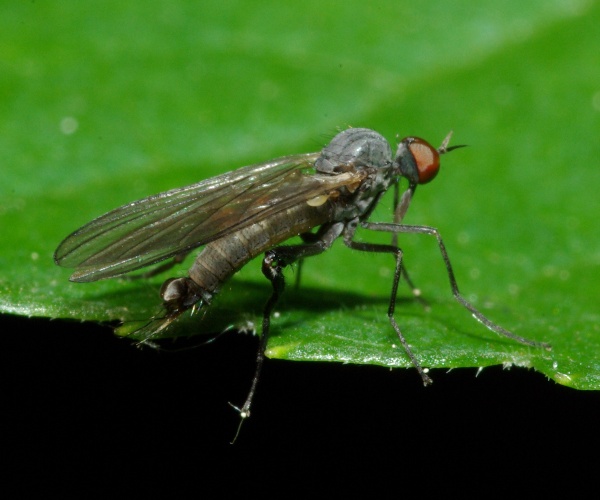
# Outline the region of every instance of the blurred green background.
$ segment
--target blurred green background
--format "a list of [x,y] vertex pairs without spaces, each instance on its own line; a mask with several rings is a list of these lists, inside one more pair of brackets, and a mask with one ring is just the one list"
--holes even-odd
[[[387,1],[368,4],[351,0],[327,3],[150,1],[136,5],[110,1],[63,2],[4,2],[0,9],[0,145],[3,160],[0,205],[0,312],[13,314],[102,321],[146,319],[158,309],[157,289],[166,275],[144,282],[110,281],[85,285],[68,283],[69,271],[54,266],[52,252],[65,236],[96,216],[127,202],[275,156],[320,150],[337,131],[349,126],[374,128],[394,143],[396,136],[419,135],[437,146],[449,130],[455,130],[453,142],[470,145],[443,158],[442,171],[434,183],[420,188],[404,222],[436,226],[444,237],[463,294],[491,318],[521,336],[553,343],[552,353],[516,345],[485,330],[452,298],[436,243],[425,236],[402,236],[406,266],[432,307],[427,313],[402,286],[396,316],[422,365],[434,367],[484,366],[500,363],[533,366],[561,384],[594,390],[600,386],[598,195],[600,184],[600,3],[586,0],[478,2]],[[315,359],[409,366],[385,317],[394,266],[391,257],[355,253],[338,244],[330,252],[305,262],[300,291],[290,286],[274,324],[268,355],[290,359]],[[256,321],[270,289],[255,261],[244,268],[224,290],[202,327],[199,317],[181,323],[182,335]],[[389,221],[389,200],[373,218]],[[380,241],[382,236],[362,233],[365,241]],[[183,275],[191,259],[173,273]]]

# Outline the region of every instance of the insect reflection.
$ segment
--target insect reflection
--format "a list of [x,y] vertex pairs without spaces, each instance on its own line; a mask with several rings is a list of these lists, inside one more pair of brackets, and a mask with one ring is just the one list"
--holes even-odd
[[[167,327],[186,310],[208,306],[225,282],[253,258],[264,253],[262,272],[272,285],[272,291],[263,310],[262,333],[257,355],[256,369],[247,398],[239,410],[242,420],[249,416],[269,337],[272,312],[285,288],[283,269],[296,261],[325,252],[339,236],[350,249],[391,254],[395,257],[395,268],[388,310],[390,323],[426,386],[431,380],[412,351],[394,317],[397,289],[401,277],[408,279],[402,263],[402,250],[395,244],[399,233],[427,234],[436,238],[448,275],[453,295],[475,318],[492,331],[526,345],[549,348],[548,344],[525,339],[490,321],[460,294],[447,252],[439,232],[434,227],[401,224],[418,185],[431,181],[439,172],[440,156],[460,146],[448,147],[450,133],[437,149],[418,137],[407,137],[399,143],[395,157],[385,138],[371,129],[351,128],[338,134],[321,152],[288,156],[241,168],[183,188],[175,189],[122,206],[88,223],[66,238],[55,251],[55,262],[60,266],[76,268],[70,279],[77,282],[87,282],[116,277],[170,258],[177,263],[197,247],[204,246],[185,277],[167,279],[159,290],[165,313],[135,333],[144,340],[149,340]],[[394,223],[369,222],[369,218],[383,195],[391,186],[397,190],[400,178],[408,179],[408,187],[395,202]],[[391,244],[374,244],[355,241],[357,227],[394,235]],[[299,234],[303,244],[281,246],[283,242]],[[170,265],[161,265],[147,275],[163,271]]]

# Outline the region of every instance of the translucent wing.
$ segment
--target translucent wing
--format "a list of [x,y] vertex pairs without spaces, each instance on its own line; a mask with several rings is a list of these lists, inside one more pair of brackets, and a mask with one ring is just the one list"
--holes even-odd
[[347,173],[337,175],[306,175],[302,170],[312,166],[320,153],[287,156],[268,162],[249,166],[208,179],[187,187],[175,189],[122,206],[92,221],[70,235],[59,246],[54,255],[57,265],[77,268],[70,280],[85,282],[114,277],[152,264],[210,242],[234,230],[238,230],[281,210],[329,192],[343,185],[357,181],[359,174]]

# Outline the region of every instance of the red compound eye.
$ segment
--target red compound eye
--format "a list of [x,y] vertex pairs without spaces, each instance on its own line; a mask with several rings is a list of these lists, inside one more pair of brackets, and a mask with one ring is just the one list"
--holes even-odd
[[423,184],[432,180],[438,174],[440,163],[440,159],[438,151],[428,143],[422,139],[418,138],[413,138],[413,140],[408,147],[415,161],[417,168],[419,180],[419,184]]

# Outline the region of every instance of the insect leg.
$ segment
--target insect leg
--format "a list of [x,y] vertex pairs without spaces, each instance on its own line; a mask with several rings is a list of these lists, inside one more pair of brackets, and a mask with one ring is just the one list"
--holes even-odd
[[516,341],[522,344],[537,347],[542,347],[547,350],[551,350],[551,346],[547,343],[530,340],[515,334],[498,325],[487,318],[460,294],[457,283],[447,251],[440,234],[438,230],[429,226],[422,226],[384,223],[363,222],[362,225],[365,229],[395,233],[402,233],[425,234],[434,236],[437,241],[447,272],[453,296],[464,307],[471,312],[472,316],[490,330],[496,333]]
[[266,252],[262,265],[262,272],[272,285],[273,291],[266,304],[263,312],[262,333],[257,353],[255,374],[253,378],[250,390],[243,406],[239,410],[242,421],[250,416],[250,409],[260,375],[265,356],[265,352],[269,336],[271,315],[285,287],[283,269],[287,266],[298,260],[321,253],[329,248],[333,242],[341,233],[344,227],[343,222],[325,226],[316,234],[320,237],[312,243],[297,245],[276,247]]
[[401,249],[394,245],[376,244],[357,242],[352,240],[355,233],[356,225],[350,225],[344,237],[344,243],[350,248],[367,252],[390,253],[395,254],[396,263],[392,288],[388,310],[388,318],[407,354],[420,375],[425,386],[432,384],[432,379],[427,375],[414,354],[411,349],[394,317],[395,308],[399,281],[401,276],[407,276],[406,272],[403,268],[402,259],[403,253]]
[[[393,205],[394,223],[399,225],[408,207],[408,205],[412,196],[412,191],[408,190],[403,193],[402,197],[400,197],[399,188],[399,183],[395,182],[393,185]],[[403,263],[401,271],[403,279],[409,286],[414,297],[426,310],[430,309],[429,305],[425,299],[421,295],[420,288],[416,287],[410,278],[404,264]],[[394,232],[392,235],[392,246],[398,247],[398,233]]]
[[263,313],[262,332],[256,358],[256,365],[255,372],[249,392],[243,406],[239,410],[242,421],[250,416],[250,410],[253,398],[256,390],[265,356],[265,352],[270,329],[270,320],[272,311],[285,287],[285,282],[282,268],[274,259],[274,250],[267,252],[262,264],[262,272],[271,282],[273,290],[265,306]]
[[[299,235],[303,242],[307,244],[315,243],[320,240],[320,233],[306,232],[308,233],[303,233]],[[296,278],[294,286],[295,289],[299,289],[301,280],[301,273],[303,265],[304,259],[300,257],[297,262],[296,271]]]

